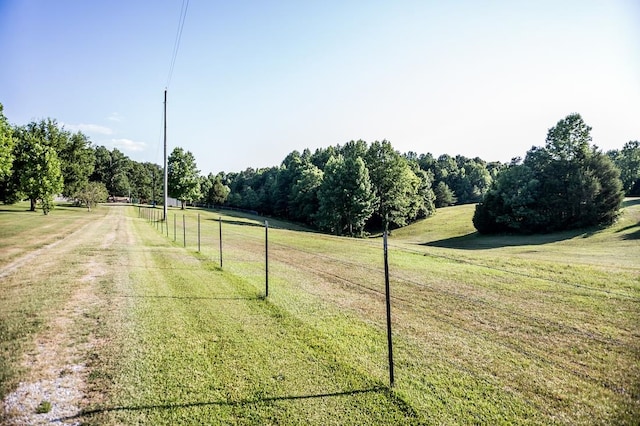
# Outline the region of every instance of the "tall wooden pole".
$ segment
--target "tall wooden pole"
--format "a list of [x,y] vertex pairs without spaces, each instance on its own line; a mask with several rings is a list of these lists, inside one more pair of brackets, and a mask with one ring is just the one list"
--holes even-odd
[[166,221],[167,220],[168,188],[168,174],[167,151],[167,89],[165,89],[164,94],[164,192],[163,215],[163,220]]

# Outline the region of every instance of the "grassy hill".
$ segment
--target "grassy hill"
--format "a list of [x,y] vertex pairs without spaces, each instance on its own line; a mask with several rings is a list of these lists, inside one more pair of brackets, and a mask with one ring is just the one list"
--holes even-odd
[[[100,271],[93,280],[67,279],[54,306],[42,296],[45,285],[34,275],[19,291],[12,274],[1,281],[0,316],[7,331],[22,318],[38,318],[26,336],[38,337],[64,311],[65,301],[79,301],[75,294],[88,286],[98,299],[75,324],[92,344],[85,352],[87,397],[80,412],[68,419],[101,424],[203,424],[635,424],[640,416],[640,276],[638,235],[640,218],[639,200],[627,200],[621,220],[611,228],[535,236],[478,236],[471,225],[473,205],[440,209],[435,216],[393,232],[389,250],[396,385],[389,389],[385,327],[384,282],[381,239],[347,239],[287,228],[288,224],[269,220],[269,298],[265,298],[265,239],[264,218],[220,211],[170,210],[168,226],[149,220],[146,209],[111,207],[99,219],[105,235],[110,228],[114,236],[68,249],[64,262]],[[6,390],[14,388],[21,374],[15,357],[3,353]],[[15,243],[27,230],[13,229],[9,215],[1,214],[0,232]],[[19,344],[9,332],[0,335],[3,345],[24,352],[32,346],[22,332]],[[52,220],[67,221],[71,213],[56,211]],[[198,214],[200,219],[200,251],[198,247]],[[6,244],[0,248],[21,255]],[[222,224],[222,260],[219,250]]]

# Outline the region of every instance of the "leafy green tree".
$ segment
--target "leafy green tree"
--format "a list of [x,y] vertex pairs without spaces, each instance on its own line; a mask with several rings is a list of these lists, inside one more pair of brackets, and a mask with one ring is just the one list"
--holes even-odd
[[64,182],[64,186],[61,192],[63,196],[70,197],[89,182],[89,176],[93,173],[95,164],[95,152],[87,136],[79,132],[73,134],[67,131],[62,127],[54,119],[49,118],[32,122],[24,126],[24,131],[34,136],[40,143],[53,149],[56,153],[60,162]]
[[85,134],[77,132],[65,138],[64,145],[58,153],[61,162],[62,172],[64,180],[64,188],[62,192],[64,196],[69,197],[86,187],[89,181],[89,177],[93,173],[95,165],[95,150],[91,147],[91,143]]
[[129,185],[131,198],[139,200],[142,203],[152,202],[154,199],[156,202],[163,201],[163,171],[162,167],[156,164],[148,162],[138,163],[140,162],[130,161],[127,173],[127,180]]
[[181,201],[181,208],[184,209],[186,202],[200,199],[199,171],[196,166],[195,159],[192,153],[188,151],[185,152],[182,148],[176,147],[169,156],[168,161],[168,192],[170,196]]
[[12,128],[3,113],[3,106],[0,102],[0,180],[2,180],[10,175],[11,173],[14,158],[13,151],[14,145]]
[[259,193],[250,186],[245,188],[243,196],[242,203],[241,207],[249,210],[256,211],[260,210],[261,202],[260,198]]
[[460,172],[459,169],[458,164],[455,158],[447,154],[442,154],[436,161],[434,165],[434,174],[436,182],[444,182],[451,188],[453,185],[452,184],[457,178]]
[[435,205],[437,208],[449,206],[455,204],[457,200],[454,193],[444,181],[439,181],[434,189],[435,197]]
[[34,121],[29,123],[25,126],[25,130],[39,140],[40,143],[53,148],[60,158],[60,155],[67,146],[70,134],[61,127],[60,127],[55,119],[47,118],[36,122]]
[[148,191],[146,200],[151,200],[153,204],[164,204],[164,171],[162,166],[149,162],[145,162],[144,165],[148,176],[150,177]]
[[433,188],[433,174],[418,168],[414,173],[419,180],[418,185],[415,189],[416,193],[411,204],[411,211],[415,213],[410,216],[410,220],[414,220],[424,218],[434,214],[436,210],[435,201],[436,197]]
[[230,188],[223,184],[222,178],[222,174],[214,175],[210,172],[207,177],[203,177],[201,183],[201,192],[202,196],[201,200],[208,205],[222,205],[225,203],[230,192]]
[[339,235],[345,232],[349,235],[362,235],[366,221],[371,215],[375,209],[375,196],[373,192],[367,169],[361,157],[346,159],[341,155],[329,159],[326,165],[322,182],[318,190],[319,207],[315,219],[319,227]]
[[[53,119],[47,119],[36,122],[32,122],[24,126],[16,127],[13,130],[14,150],[11,176],[6,176],[1,185],[2,198],[4,202],[12,203],[27,197],[31,199],[31,210],[35,210],[37,200],[40,200],[47,213],[53,206],[53,196],[64,193],[64,186],[58,189],[55,184],[50,189],[56,188],[57,192],[49,198],[32,197],[24,191],[25,187],[29,187],[29,193],[34,194],[34,187],[26,183],[25,176],[35,177],[33,167],[42,167],[41,161],[48,162],[48,158],[53,158],[51,162],[57,164],[61,170],[64,164],[58,154],[67,146],[68,138],[68,133],[61,130]],[[35,144],[52,149],[55,158],[47,152],[46,156],[39,147],[35,148]],[[44,169],[38,172],[43,176],[52,171]]]
[[115,148],[111,152],[111,177],[110,184],[106,185],[112,195],[128,196],[131,194],[132,186],[129,178],[131,171],[132,161],[123,153]]
[[35,212],[37,200],[41,202],[43,212],[46,216],[54,206],[53,198],[63,190],[63,180],[60,161],[54,148],[41,142],[40,136],[32,132],[27,128],[23,128],[18,133],[18,139],[16,161],[17,168],[15,173],[19,177],[18,192],[31,200],[30,210]]
[[406,159],[393,149],[390,142],[385,141],[372,143],[367,152],[366,162],[377,203],[376,212],[386,230],[390,224],[401,226],[405,225],[411,214],[412,197],[416,196],[414,183],[415,175],[411,170]]
[[104,183],[108,191],[109,191],[110,184],[112,179],[111,154],[107,148],[103,146],[99,146],[95,148],[94,156],[95,158],[94,170],[90,177],[90,181],[98,181]]
[[502,171],[493,182],[492,187],[485,195],[483,201],[476,206],[473,221],[474,227],[483,234],[508,232],[512,231],[526,233],[535,232],[537,224],[543,220],[543,215],[538,212],[537,201],[540,197],[539,191],[540,185],[533,171],[527,166],[520,164],[513,164],[508,168]]
[[211,189],[213,185],[213,179],[209,179],[210,177],[213,178],[212,172],[207,176],[200,176],[199,179],[200,193],[200,197],[197,201],[201,204],[207,205],[207,208],[209,203],[207,201],[207,196]]
[[210,200],[212,204],[217,205],[222,205],[225,203],[230,191],[229,187],[225,185],[222,180],[222,176],[218,173],[213,181],[213,185],[209,194],[208,200]]
[[610,224],[616,217],[623,198],[622,186],[618,170],[609,158],[591,145],[590,127],[585,124],[579,114],[571,114],[549,130],[545,147],[534,147],[527,153],[523,164],[514,164],[499,174],[494,185],[476,209],[473,222],[480,233],[511,231],[527,233],[550,232],[567,229],[578,228],[600,224]]
[[95,165],[94,170],[89,179],[91,181],[99,181],[104,183],[110,195],[115,196],[130,196],[132,189],[132,185],[129,179],[131,173],[132,161],[123,153],[115,148],[111,152],[103,146],[100,146],[95,149]]
[[293,187],[300,178],[305,166],[305,161],[298,151],[292,151],[285,159],[278,170],[275,180],[271,186],[270,196],[272,212],[275,216],[291,219],[296,215],[292,210],[291,201]]
[[318,211],[319,207],[318,191],[323,179],[323,172],[314,165],[310,163],[306,163],[306,167],[301,171],[301,175],[297,181],[293,185],[290,196],[290,206],[291,218],[297,221],[304,222],[308,224],[312,224],[314,215]]
[[425,154],[420,154],[416,160],[419,166],[423,170],[428,171],[434,174],[434,178],[433,179],[435,184],[435,170],[436,161],[431,153],[427,153]]
[[359,157],[365,159],[368,153],[369,149],[368,144],[362,140],[352,141],[347,142],[343,147],[338,146],[338,151],[346,158],[355,158]]
[[230,189],[230,193],[227,199],[227,206],[238,208],[244,208],[243,203],[243,195],[247,187],[251,187],[253,178],[256,174],[256,171],[252,168],[248,168],[240,172],[229,173],[226,177],[226,182]]
[[328,161],[332,156],[336,156],[340,153],[339,150],[332,146],[327,147],[329,148],[318,148],[310,157],[310,162],[321,170],[324,170],[326,165]]
[[100,182],[88,182],[85,186],[74,194],[74,198],[76,198],[80,203],[85,205],[89,212],[93,208],[99,203],[106,202],[108,197],[108,192],[104,183]]
[[[275,192],[274,187],[281,167],[272,167],[258,170],[250,168],[238,173],[231,173],[225,176],[222,183],[229,188],[230,192],[225,204],[234,207],[255,210],[267,215],[273,215],[274,207],[273,199]],[[281,203],[281,207],[287,204]]]
[[[604,181],[611,175],[598,176],[590,166],[594,158],[604,155],[590,145],[592,140],[590,134],[591,128],[586,125],[579,114],[571,114],[557,123],[554,127],[549,130],[544,148],[534,148],[528,152],[523,163],[536,172],[536,178],[541,184],[541,195],[537,201],[537,209],[543,213],[541,220],[532,231],[537,232],[544,231],[548,232],[564,229],[584,227],[601,223],[594,219],[594,211],[601,210],[597,204],[597,196],[603,185],[608,186],[619,184]],[[619,208],[621,197],[615,210]]]
[[595,184],[593,189],[595,192],[595,198],[592,204],[594,206],[588,211],[589,215],[586,219],[587,224],[610,224],[614,222],[618,216],[619,210],[624,197],[624,193],[622,183],[620,179],[620,171],[609,157],[599,152],[594,152],[587,165],[588,170],[592,173],[595,179]]
[[459,188],[456,192],[459,202],[470,203],[476,203],[480,201],[492,183],[492,178],[485,162],[479,158],[469,159],[459,155],[461,168],[464,172],[462,176],[461,182],[465,189]]

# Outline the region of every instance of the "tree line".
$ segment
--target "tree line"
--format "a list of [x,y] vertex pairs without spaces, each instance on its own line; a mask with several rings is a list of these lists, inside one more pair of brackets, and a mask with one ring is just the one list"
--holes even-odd
[[385,140],[368,143],[359,139],[345,144],[316,149],[313,153],[309,150],[290,152],[279,166],[259,169],[248,168],[242,172],[222,174],[222,181],[230,190],[227,205],[299,222],[339,235],[361,235],[368,230],[399,227],[433,214],[437,208],[459,203],[479,202],[494,178],[504,165],[499,163],[487,163],[479,158],[443,155],[436,159],[431,154],[401,153],[395,150],[390,142]]
[[[523,160],[515,159],[509,164],[461,156],[401,153],[387,140],[370,143],[360,140],[314,150],[293,151],[277,166],[201,176],[192,153],[177,146],[168,158],[168,187],[170,196],[186,203],[232,207],[303,223],[333,234],[359,236],[369,231],[399,227],[435,213],[436,209],[454,204],[477,203],[474,225],[481,232],[547,232],[568,227],[609,222],[614,219],[622,194],[640,195],[640,143],[631,140],[621,149],[602,154],[591,142],[590,129],[578,114],[572,114],[550,129],[545,148],[533,147]],[[142,203],[163,203],[163,168],[155,163],[133,161],[119,150],[96,146],[81,132],[69,132],[49,118],[21,126],[12,126],[5,120],[0,103],[0,201],[7,203],[29,198],[33,211],[38,202],[46,214],[53,206],[52,199],[58,194],[89,206],[110,196],[123,197]],[[606,198],[606,206],[599,205]]]

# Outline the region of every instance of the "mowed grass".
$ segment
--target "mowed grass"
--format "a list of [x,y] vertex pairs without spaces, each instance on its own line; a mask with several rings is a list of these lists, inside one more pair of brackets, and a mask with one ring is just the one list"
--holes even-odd
[[[640,253],[637,237],[640,211],[635,200],[628,200],[619,222],[611,228],[538,236],[477,236],[471,224],[473,205],[440,210],[436,216],[393,233],[390,252],[396,356],[396,394],[417,412],[421,421],[438,423],[511,422],[590,424],[594,422],[633,424],[638,417],[639,376],[640,269],[634,262]],[[270,301],[305,324],[331,336],[325,341],[354,366],[383,383],[387,380],[384,322],[383,275],[381,239],[356,240],[278,229],[284,224],[269,222]],[[187,251],[197,251],[197,214],[201,214],[201,256],[218,264],[218,215],[222,215],[224,270],[251,283],[257,294],[264,294],[264,218],[193,210],[174,214],[186,214],[187,232],[182,234],[178,219],[178,235],[186,235]],[[372,339],[359,339],[347,330],[364,322]],[[343,325],[337,325],[335,317],[345,318]]]
[[29,211],[29,202],[21,202],[11,205],[0,204],[0,267],[3,267],[18,257],[59,240],[80,227],[88,224],[96,218],[105,215],[105,210],[99,210],[88,215],[85,208],[76,207],[66,203],[59,204],[47,215],[43,215],[41,208],[33,212]]
[[[96,378],[112,377],[110,404],[99,404],[84,411],[83,420],[100,424],[290,424],[411,424],[420,422],[417,413],[388,390],[382,380],[352,366],[344,347],[335,348],[331,340],[326,340],[324,327],[305,324],[295,315],[263,297],[259,289],[247,278],[219,268],[212,260],[167,243],[163,234],[149,232],[149,224],[139,221],[133,225],[144,250],[131,250],[129,264],[122,266],[129,270],[130,288],[113,296],[133,302],[128,322],[116,346],[124,349],[124,353],[112,355],[118,358],[117,369],[112,369],[110,362],[105,369],[96,368]],[[332,326],[348,329],[363,339],[373,339],[375,333],[364,324],[349,321],[344,315],[336,315]]]
[[[269,219],[269,296],[265,299],[265,219],[245,214],[191,209],[169,211],[169,229],[147,219],[147,209],[124,208],[135,244],[122,244],[109,262],[115,269],[100,277],[100,291],[111,311],[98,334],[111,337],[93,356],[89,377],[91,390],[107,395],[93,400],[76,419],[91,424],[637,424],[640,417],[640,268],[635,260],[639,255],[640,205],[629,199],[619,223],[610,228],[532,237],[476,235],[471,224],[473,205],[442,209],[433,217],[392,233],[389,250],[396,384],[389,390],[386,346],[382,239],[357,240],[320,235]],[[222,228],[222,265],[220,269],[220,224]],[[200,251],[198,247],[198,214],[200,218]]]

